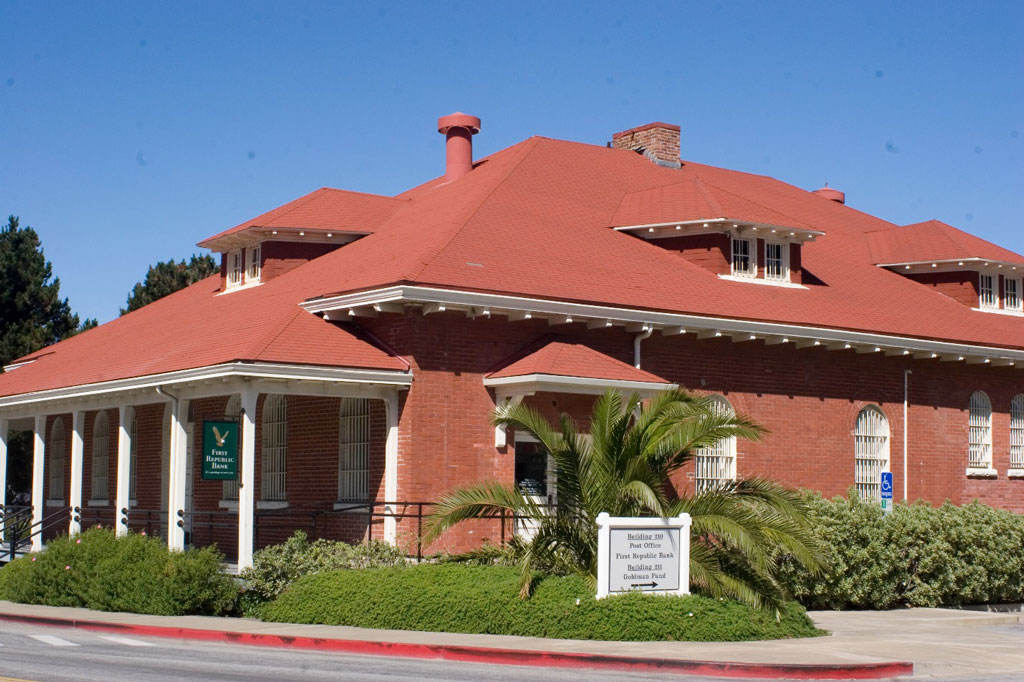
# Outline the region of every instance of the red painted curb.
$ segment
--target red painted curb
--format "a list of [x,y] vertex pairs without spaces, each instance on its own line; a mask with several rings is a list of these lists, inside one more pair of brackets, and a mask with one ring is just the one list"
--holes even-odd
[[136,635],[340,652],[353,654],[402,657],[511,665],[677,673],[682,674],[754,679],[884,679],[913,673],[913,664],[909,662],[891,662],[856,664],[769,664],[671,659],[449,645],[435,645],[356,640],[314,638],[162,626],[134,625],[110,622],[0,613],[0,620],[105,632],[132,633]]

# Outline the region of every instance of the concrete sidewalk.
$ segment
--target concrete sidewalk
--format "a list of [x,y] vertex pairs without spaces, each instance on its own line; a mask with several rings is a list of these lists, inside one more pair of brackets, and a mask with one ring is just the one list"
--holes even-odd
[[827,637],[756,642],[603,642],[505,636],[362,629],[338,626],[277,624],[244,619],[193,616],[173,617],[101,612],[74,608],[25,605],[0,601],[0,619],[85,629],[130,632],[143,635],[342,651],[356,653],[566,667],[589,667],[687,673],[751,678],[874,679],[911,675],[915,678],[1024,674],[1024,628],[1021,613],[989,613],[943,609],[909,609],[880,612],[810,612],[816,623],[833,634]]

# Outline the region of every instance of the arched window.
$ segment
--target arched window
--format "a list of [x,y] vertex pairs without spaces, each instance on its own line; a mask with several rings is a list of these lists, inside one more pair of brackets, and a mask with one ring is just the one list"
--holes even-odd
[[989,469],[992,465],[992,444],[991,421],[992,413],[990,400],[984,392],[977,391],[970,397],[969,434],[968,467],[974,469]]
[[57,418],[52,425],[48,450],[49,484],[49,499],[63,504],[64,497],[65,475],[66,433],[62,418]]
[[92,458],[90,499],[106,501],[108,497],[109,434],[109,425],[106,411],[99,411],[94,420],[92,439]]
[[287,426],[287,403],[284,395],[268,395],[265,401],[262,414],[261,489],[261,499],[265,501],[287,501],[286,480]]
[[887,418],[881,410],[872,406],[863,409],[858,415],[855,427],[855,484],[859,498],[863,500],[880,500],[880,474],[889,470],[889,440],[890,434]]
[[[736,449],[736,441],[735,436],[720,440],[713,446],[698,449],[695,453],[695,489],[697,494],[720,487],[723,483],[734,481],[736,477],[735,463]],[[716,395],[709,397],[714,414],[727,415],[734,414],[732,406],[724,397]]]
[[370,429],[369,408],[369,400],[360,398],[343,398],[341,402],[339,413],[339,468],[338,489],[339,501],[366,501],[369,496],[368,486],[369,434]]
[[[240,401],[240,396],[236,395],[232,395],[228,400],[224,412],[225,419],[237,421],[240,417],[241,412]],[[229,501],[237,501],[239,492],[239,482],[237,478],[233,480],[225,480],[222,484],[222,500]]]
[[129,460],[130,471],[129,472],[129,500],[137,500],[137,454],[138,450],[137,427],[137,417],[135,407],[128,407],[127,422],[127,433],[130,447]]
[[1013,399],[1011,403],[1010,438],[1010,469],[1024,469],[1024,394],[1018,394]]

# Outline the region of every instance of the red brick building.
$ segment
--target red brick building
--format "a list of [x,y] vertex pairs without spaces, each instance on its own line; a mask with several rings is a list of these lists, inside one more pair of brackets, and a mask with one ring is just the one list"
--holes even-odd
[[[503,400],[523,400],[554,416],[563,410],[584,421],[594,397],[610,387],[647,394],[675,385],[715,396],[720,407],[748,413],[771,431],[763,443],[724,443],[699,454],[677,485],[692,492],[733,477],[762,474],[834,495],[856,486],[864,496],[877,496],[880,471],[893,472],[897,499],[973,500],[1024,511],[1024,258],[940,222],[897,226],[849,207],[836,189],[805,190],[768,178],[679,160],[679,127],[658,123],[619,133],[607,147],[534,137],[475,162],[470,148],[480,120],[458,113],[439,120],[449,155],[445,175],[391,198],[323,188],[201,242],[223,258],[221,274],[74,338],[18,360],[0,376],[0,460],[11,428],[35,431],[32,501],[35,520],[55,518],[60,531],[95,522],[164,534],[172,547],[213,542],[244,566],[255,548],[281,540],[296,528],[335,538],[381,537],[415,552],[420,511],[456,485],[497,477],[544,497],[549,471],[536,443],[490,426],[490,412]],[[204,420],[240,421],[240,481],[205,480],[200,460]],[[483,521],[447,539],[448,547],[501,538],[501,524]]]

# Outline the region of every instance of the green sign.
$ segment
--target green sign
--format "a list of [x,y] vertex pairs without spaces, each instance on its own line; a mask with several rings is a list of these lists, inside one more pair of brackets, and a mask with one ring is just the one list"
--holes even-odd
[[238,439],[239,426],[237,422],[229,421],[204,421],[203,438],[203,455],[202,480],[233,480],[238,478]]

